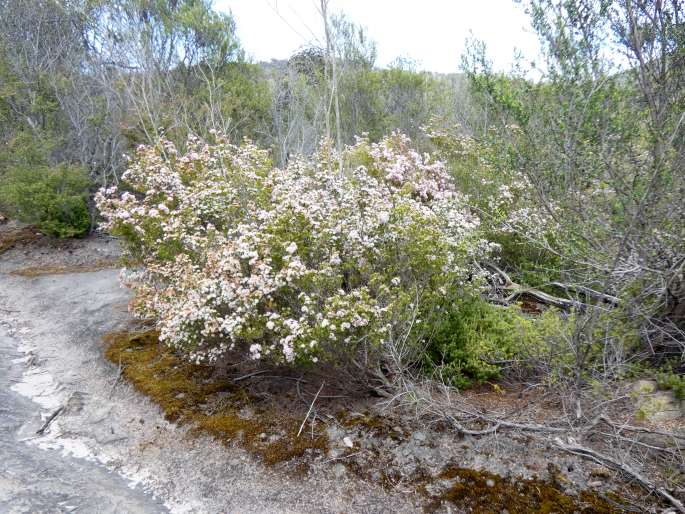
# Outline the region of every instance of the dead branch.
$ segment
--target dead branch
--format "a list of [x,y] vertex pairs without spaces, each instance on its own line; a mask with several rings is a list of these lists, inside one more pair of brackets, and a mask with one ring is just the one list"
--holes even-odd
[[682,502],[671,495],[665,488],[657,486],[640,473],[629,466],[614,459],[608,456],[595,451],[589,448],[581,446],[571,439],[569,443],[565,443],[558,437],[553,440],[555,446],[567,452],[593,461],[601,465],[604,465],[632,478],[648,491],[653,492],[667,501],[681,513],[685,514],[685,507]]
[[512,281],[509,275],[493,264],[486,265],[499,276],[502,282],[496,286],[509,294],[505,299],[505,303],[510,303],[519,297],[524,295],[529,296],[541,303],[554,306],[565,310],[573,308],[579,308],[583,306],[582,302],[554,296],[535,288],[520,285]]
[[672,433],[661,431],[648,429],[644,427],[641,427],[624,424],[615,423],[606,416],[600,416],[592,423],[587,427],[586,431],[597,426],[598,423],[603,422],[615,429],[619,431],[623,430],[638,433],[644,433],[664,436],[673,438],[674,439],[678,439],[685,440],[685,435],[681,435],[676,433]]
[[49,426],[52,422],[64,409],[64,404],[58,408],[51,414],[48,417],[42,426],[36,432],[37,435],[43,435]]
[[567,291],[574,291],[594,299],[603,301],[617,307],[620,303],[619,297],[599,292],[585,286],[568,284],[559,282],[553,282],[549,284],[551,285]]

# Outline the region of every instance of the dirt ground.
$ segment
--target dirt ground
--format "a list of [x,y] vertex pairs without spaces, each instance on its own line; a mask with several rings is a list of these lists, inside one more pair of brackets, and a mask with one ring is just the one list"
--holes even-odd
[[[107,362],[102,337],[111,332],[136,329],[126,310],[129,292],[119,286],[116,269],[119,247],[115,239],[97,236],[81,240],[58,242],[31,233],[20,226],[0,226],[0,243],[9,230],[13,240],[0,255],[0,312],[6,345],[0,345],[0,359],[15,360],[10,393],[33,400],[33,410],[25,405],[17,412],[0,413],[22,420],[20,428],[0,432],[4,445],[44,449],[50,460],[76,459],[98,468],[120,493],[120,483],[127,483],[143,513],[162,508],[174,512],[581,512],[663,511],[644,491],[627,483],[606,467],[557,450],[553,435],[534,438],[522,431],[497,431],[481,437],[461,434],[443,423],[428,423],[409,410],[385,408],[381,398],[330,398],[336,391],[325,389],[305,430],[325,434],[327,443],[301,457],[269,467],[236,439],[226,444],[183,424],[167,421],[164,410],[129,384],[120,366]],[[484,387],[465,393],[459,400],[506,416],[554,416],[560,404],[537,389]],[[280,404],[274,404],[273,395],[256,406],[261,411],[270,402],[271,408],[289,412],[293,419],[304,419],[319,384],[286,380]],[[26,475],[20,450],[16,452],[17,469],[0,469],[0,511],[4,498],[17,498],[19,483],[5,477]],[[275,385],[262,372],[239,382],[252,398]],[[17,433],[25,434],[61,408],[42,436],[17,437]],[[259,434],[266,442],[283,434]],[[86,496],[74,499],[88,506]]]

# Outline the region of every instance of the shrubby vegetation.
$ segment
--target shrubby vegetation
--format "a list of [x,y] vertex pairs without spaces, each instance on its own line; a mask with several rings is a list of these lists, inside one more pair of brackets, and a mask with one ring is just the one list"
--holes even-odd
[[[230,14],[217,13],[210,0],[157,1],[111,0],[92,2],[68,1],[0,0],[0,144],[10,149],[7,154],[31,153],[36,148],[50,147],[36,173],[62,164],[85,170],[95,189],[116,184],[127,164],[122,157],[140,144],[154,145],[161,138],[172,141],[182,150],[190,134],[206,138],[215,129],[237,143],[245,137],[270,150],[277,165],[284,165],[291,155],[312,155],[323,137],[336,141],[337,152],[364,132],[374,141],[398,129],[416,139],[432,112],[456,119],[456,98],[464,93],[453,88],[451,79],[417,71],[409,61],[398,60],[389,70],[377,69],[375,46],[363,29],[340,14],[326,18],[331,43],[325,48],[305,48],[286,61],[257,64],[247,61],[236,34],[235,21]],[[0,155],[0,176],[9,168]],[[331,112],[332,96],[336,96],[336,116]],[[332,62],[338,63],[334,82],[331,73]]]
[[34,225],[45,234],[57,237],[80,237],[87,233],[92,223],[88,207],[90,182],[84,170],[77,166],[64,163],[51,166],[48,156],[57,144],[53,141],[38,140],[28,134],[20,134],[0,151],[0,211],[26,223]]
[[258,65],[246,61],[231,16],[214,12],[210,1],[146,2],[115,0],[83,2],[0,1],[0,141],[0,208],[57,236],[83,235],[89,224],[87,192],[103,188],[97,199],[107,229],[126,240],[134,270],[129,276],[139,314],[157,319],[165,341],[191,358],[217,360],[241,351],[254,358],[299,365],[332,364],[362,368],[382,380],[400,370],[431,372],[458,386],[499,377],[531,377],[573,388],[576,400],[588,384],[624,377],[635,365],[672,362],[675,377],[681,372],[685,337],[684,227],[685,75],[682,10],[677,1],[659,2],[532,0],[526,3],[543,46],[543,64],[528,70],[521,61],[510,74],[494,73],[483,46],[474,40],[463,60],[464,75],[440,76],[418,71],[411,61],[398,60],[386,69],[377,68],[375,45],[362,28],[343,16],[323,14],[327,44],[300,50],[287,61]]
[[24,222],[34,225],[45,234],[57,237],[79,237],[86,234],[90,226],[90,214],[87,207],[89,181],[83,170],[65,165],[60,165],[55,167],[32,168],[16,167],[6,172],[0,185],[0,208],[8,214]]
[[486,278],[473,267],[473,261],[486,259],[494,247],[480,236],[478,218],[469,212],[443,164],[413,150],[407,137],[394,135],[374,144],[362,138],[344,151],[345,169],[336,169],[338,157],[326,153],[326,144],[311,160],[294,160],[284,169],[272,168],[266,153],[252,145],[232,146],[219,136],[213,145],[191,139],[186,153],[179,153],[170,141],[141,149],[123,179],[132,192],[105,191],[96,197],[108,229],[127,240],[132,253],[146,268],[128,277],[137,294],[136,309],[142,316],[158,318],[163,340],[189,354],[190,358],[215,360],[229,352],[242,351],[254,358],[281,362],[355,364],[366,371],[378,368],[391,351],[403,351],[403,359],[420,359],[420,341],[431,333],[452,295],[473,296]]

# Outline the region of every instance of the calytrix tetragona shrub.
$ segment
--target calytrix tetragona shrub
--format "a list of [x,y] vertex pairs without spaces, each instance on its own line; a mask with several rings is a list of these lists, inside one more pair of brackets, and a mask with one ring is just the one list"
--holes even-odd
[[462,196],[455,191],[443,164],[413,150],[407,137],[395,134],[375,144],[362,139],[344,151],[345,170],[337,169],[338,159],[322,150],[309,160],[294,159],[284,169],[272,168],[267,153],[248,143],[235,147],[218,135],[212,144],[191,138],[183,155],[169,142],[140,147],[123,178],[127,191],[102,190],[96,200],[105,220],[104,228],[124,238],[131,256],[141,265],[125,278],[136,294],[135,312],[157,320],[162,340],[188,354],[191,359],[215,361],[229,352],[242,351],[253,358],[292,363],[353,362],[363,367],[377,366],[386,349],[400,342],[407,348],[426,337],[433,319],[449,297],[474,288],[480,278],[471,263],[491,250],[491,245],[478,237],[479,220],[465,208]]

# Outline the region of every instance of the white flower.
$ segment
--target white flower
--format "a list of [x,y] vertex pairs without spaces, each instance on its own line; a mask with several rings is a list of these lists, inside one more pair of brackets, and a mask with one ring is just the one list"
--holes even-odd
[[[177,155],[175,160],[166,159],[155,146],[140,146],[123,177],[137,194],[118,194],[111,188],[95,198],[108,230],[126,228],[131,249],[141,256],[138,270],[125,279],[136,295],[135,314],[156,320],[163,342],[187,353],[193,362],[215,361],[241,346],[257,327],[264,327],[265,337],[256,344],[248,344],[248,358],[319,361],[325,351],[345,352],[345,342],[384,341],[413,315],[401,299],[409,292],[421,310],[424,301],[433,301],[433,294],[414,296],[416,283],[431,283],[443,296],[451,293],[473,271],[467,262],[483,260],[494,247],[477,239],[479,220],[465,209],[466,201],[457,192],[446,166],[412,150],[408,138],[397,133],[375,144],[361,138],[348,152],[365,152],[370,163],[351,170],[349,174],[330,176],[322,159],[293,160],[283,169],[269,169],[269,153],[249,144],[233,146],[220,133],[210,145],[195,137],[189,138],[184,156],[169,143],[162,146]],[[516,227],[538,223],[542,214],[513,209],[509,223]],[[307,241],[308,258],[293,239]],[[430,259],[445,266],[416,266]],[[403,270],[401,277],[387,276],[391,269]],[[175,257],[169,260],[168,249],[174,250]],[[405,259],[409,252],[421,258]]]

